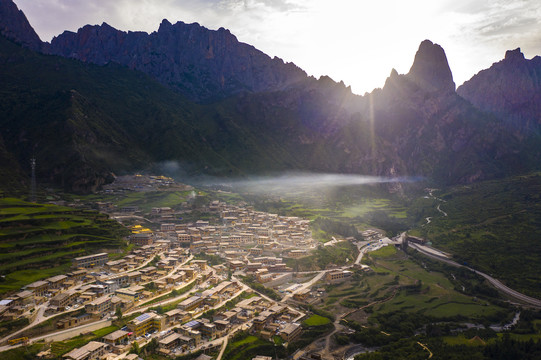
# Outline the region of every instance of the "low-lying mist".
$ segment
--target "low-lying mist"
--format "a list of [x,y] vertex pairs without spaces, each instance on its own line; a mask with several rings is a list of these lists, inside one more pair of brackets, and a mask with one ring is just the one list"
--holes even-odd
[[159,164],[158,168],[166,175],[173,177],[178,181],[201,187],[207,187],[238,192],[247,192],[257,194],[278,194],[314,192],[324,192],[345,187],[356,187],[367,185],[389,184],[389,189],[400,184],[417,182],[424,179],[417,177],[393,177],[375,176],[355,174],[321,173],[290,171],[268,175],[258,175],[234,177],[223,177],[204,175],[193,176],[189,174],[189,166],[175,161],[168,161]]
[[289,192],[306,191],[319,191],[339,187],[362,185],[411,182],[419,180],[412,178],[399,178],[345,174],[315,173],[285,173],[273,176],[253,176],[245,178],[222,178],[206,179],[199,184],[205,186],[223,186],[255,193]]

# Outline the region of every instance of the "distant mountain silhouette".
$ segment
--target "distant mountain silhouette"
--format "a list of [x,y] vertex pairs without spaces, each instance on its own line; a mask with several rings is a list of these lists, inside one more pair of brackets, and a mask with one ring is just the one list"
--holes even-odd
[[240,42],[229,31],[222,28],[216,31],[209,30],[196,23],[190,24],[179,22],[173,25],[168,20],[163,20],[158,31],[150,34],[142,32],[125,32],[117,30],[105,23],[100,26],[85,25],[75,33],[67,31],[52,40],[48,53],[76,59],[101,65],[111,62],[115,62],[146,73],[157,79],[162,83],[173,88],[192,100],[199,101],[218,100],[244,91],[255,92],[278,90],[306,78],[306,73],[291,63],[286,64],[279,58],[272,59],[252,46]]
[[524,54],[518,48],[506,52],[504,59],[494,64],[488,69],[481,71],[457,89],[458,94],[463,97],[482,110],[497,114],[517,131],[530,130],[536,131],[541,123],[541,57],[536,56],[530,60],[524,58]]
[[[352,94],[351,89],[324,76],[316,80],[294,65],[269,57],[252,46],[241,43],[225,29],[213,31],[196,24],[162,22],[157,33],[123,32],[106,25],[85,26],[76,33],[64,32],[49,44],[40,42],[23,15],[10,0],[0,0],[1,7],[18,16],[0,19],[0,28],[9,40],[0,37],[0,74],[4,96],[0,97],[0,124],[3,142],[0,146],[0,169],[9,174],[15,161],[24,169],[34,148],[40,165],[39,178],[74,191],[93,191],[112,179],[112,174],[152,168],[166,161],[176,161],[186,174],[237,175],[293,170],[353,173],[392,176],[422,176],[437,184],[467,183],[540,169],[541,141],[538,135],[538,57],[525,61],[518,51],[509,52],[504,60],[478,75],[455,92],[455,85],[443,47],[426,39],[420,44],[409,73],[402,75],[393,70],[384,87],[364,96]],[[509,131],[509,123],[520,121],[523,130]],[[467,90],[475,84],[477,90]]]

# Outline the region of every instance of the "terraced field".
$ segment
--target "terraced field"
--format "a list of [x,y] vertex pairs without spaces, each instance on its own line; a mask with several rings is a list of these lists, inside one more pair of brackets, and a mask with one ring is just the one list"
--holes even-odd
[[0,294],[16,290],[25,285],[39,279],[63,273],[70,267],[72,258],[94,252],[105,250],[115,251],[122,250],[126,243],[121,239],[129,232],[116,222],[108,219],[106,215],[94,211],[77,209],[49,204],[38,204],[26,202],[15,198],[0,199],[0,275]]
[[391,246],[370,253],[363,261],[368,264],[375,271],[365,274],[357,270],[351,279],[345,283],[334,285],[326,285],[328,295],[324,300],[323,309],[332,313],[345,313],[353,310],[352,318],[358,319],[365,310],[355,311],[355,309],[366,308],[366,316],[373,314],[384,316],[396,313],[404,313],[417,314],[435,319],[442,319],[466,320],[474,322],[480,322],[488,320],[495,322],[508,315],[509,311],[486,301],[477,300],[468,295],[455,290],[455,285],[443,273],[425,270],[400,251]]

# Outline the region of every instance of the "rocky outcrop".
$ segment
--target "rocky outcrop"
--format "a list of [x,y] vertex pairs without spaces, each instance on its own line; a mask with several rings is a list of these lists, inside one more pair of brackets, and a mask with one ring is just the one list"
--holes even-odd
[[425,90],[452,93],[456,90],[452,75],[444,50],[440,45],[432,43],[430,40],[424,40],[420,45],[415,57],[414,62],[407,76]]
[[144,72],[159,80],[163,84],[170,86],[192,100],[206,102],[230,96],[242,92],[261,92],[281,89],[306,78],[306,73],[292,63],[285,63],[279,58],[271,58],[252,46],[239,42],[236,37],[224,28],[214,31],[201,26],[197,23],[189,24],[178,22],[174,25],[163,19],[158,31],[150,34],[142,32],[125,32],[117,30],[105,23],[100,26],[85,26],[76,33],[67,31],[52,40],[49,53],[102,65],[113,61]]
[[16,4],[9,0],[0,0],[0,34],[7,38],[35,51],[39,51],[42,47],[42,43],[39,37],[29,23],[23,12],[17,8]]
[[541,124],[541,57],[537,56],[529,60],[525,58],[523,53],[518,49],[507,51],[504,59],[494,64],[488,69],[481,71],[457,89],[458,94],[482,110],[496,114],[514,128],[518,130],[533,130]]
[[372,116],[376,135],[387,141],[389,147],[394,150],[392,166],[398,174],[427,176],[441,183],[467,183],[507,175],[513,172],[517,164],[531,165],[535,163],[533,158],[521,151],[521,144],[518,138],[509,132],[496,117],[481,111],[455,93],[453,80],[443,49],[429,41],[422,41],[409,74],[401,75],[393,69],[383,88],[370,94],[370,105],[365,116]]

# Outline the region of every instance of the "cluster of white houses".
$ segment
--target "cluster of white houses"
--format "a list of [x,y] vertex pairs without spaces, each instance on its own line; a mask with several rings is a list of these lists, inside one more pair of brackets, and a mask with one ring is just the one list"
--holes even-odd
[[[160,243],[155,246],[147,246],[136,249],[130,254],[119,260],[108,260],[108,255],[104,253],[94,254],[73,259],[73,271],[34,282],[25,286],[21,291],[0,301],[0,320],[12,320],[29,313],[29,310],[42,303],[49,301],[46,314],[64,311],[71,308],[84,307],[91,316],[103,316],[110,311],[115,311],[117,307],[123,310],[128,309],[141,298],[152,296],[151,292],[146,290],[140,285],[151,281],[155,282],[155,286],[158,291],[164,291],[180,283],[189,281],[197,276],[197,269],[193,267],[185,267],[173,273],[173,269],[187,258],[188,254],[187,249],[168,249]],[[69,327],[93,320],[83,316],[63,321],[58,327]],[[159,253],[166,255],[152,266],[141,267]]]
[[[211,340],[222,334],[230,328],[231,323],[227,321],[192,320],[193,316],[203,312],[211,306],[224,302],[233,297],[242,288],[237,282],[223,281],[212,288],[201,292],[179,303],[176,308],[162,314],[151,312],[144,313],[130,321],[125,329],[117,330],[101,338],[104,345],[98,348],[119,354],[128,350],[132,342],[150,333],[161,333],[158,337],[161,350],[169,354],[172,347],[178,347],[180,351],[197,346],[204,340]],[[117,290],[115,296],[103,296],[85,305],[86,313],[78,318],[72,318],[62,319],[61,324],[70,321],[80,325],[85,320],[92,319],[91,315],[98,315],[109,312],[115,305],[117,296],[122,298],[122,293],[127,292],[127,297],[131,298],[137,290],[132,291],[128,289]],[[201,271],[208,270],[204,261],[195,261]],[[76,355],[83,352],[79,351],[70,355]],[[175,333],[171,329],[176,326]],[[88,350],[83,346],[83,350]]]
[[[158,350],[161,354],[175,356],[229,333],[234,327],[251,322],[250,332],[269,339],[276,335],[280,336],[286,342],[294,341],[301,334],[301,327],[298,323],[293,321],[299,314],[290,311],[286,306],[276,304],[261,297],[252,295],[240,301],[231,309],[222,309],[211,316],[195,318],[185,310],[186,306],[190,307],[192,300],[180,303],[176,309],[160,314],[153,312],[144,313],[129,322],[126,327],[106,335],[99,341],[92,342],[65,355],[64,358],[73,360],[92,359],[101,359],[110,353],[120,354],[129,350],[132,342],[153,333],[158,342]],[[237,284],[233,282],[224,282],[202,297],[204,299],[209,299],[218,294],[229,296],[239,289]]]
[[[103,337],[100,342],[92,342],[65,355],[65,359],[100,359],[110,353],[120,354],[129,350],[132,342],[153,333],[158,341],[159,351],[164,355],[178,355],[188,350],[229,333],[233,327],[250,322],[251,326],[250,331],[270,339],[276,335],[280,336],[287,342],[295,340],[301,332],[301,326],[295,320],[300,315],[287,307],[268,300],[249,292],[247,297],[238,302],[230,309],[223,307],[211,316],[197,318],[193,316],[203,313],[211,307],[221,304],[239,294],[241,287],[238,282],[222,281],[215,286],[187,298],[179,303],[176,308],[161,314],[154,312],[146,312],[131,320],[125,328],[113,332]],[[113,297],[103,297],[88,307],[98,307],[109,303]]]
[[[112,294],[121,299],[117,306],[127,308],[138,299],[149,295],[139,288],[137,284],[154,281],[159,290],[164,290],[193,276],[193,272],[188,269],[179,272],[166,279],[155,280],[166,275],[187,256],[187,247],[193,253],[219,254],[229,260],[229,265],[232,270],[247,267],[247,271],[257,272],[258,279],[264,282],[275,278],[273,274],[290,270],[281,259],[273,256],[278,252],[289,257],[299,257],[307,254],[307,248],[313,244],[309,227],[309,221],[294,217],[285,217],[258,211],[247,205],[232,206],[218,201],[212,201],[206,210],[218,214],[219,221],[212,225],[207,221],[200,220],[191,224],[179,224],[163,222],[176,213],[170,208],[153,208],[150,215],[162,222],[159,233],[140,228],[131,235],[131,241],[139,246],[128,255],[118,260],[110,260],[107,252],[73,258],[73,271],[29,284],[18,293],[0,301],[0,318],[7,320],[19,317],[31,307],[49,300],[50,307],[49,311],[60,311],[77,304],[93,304],[92,313],[97,314],[108,305],[100,304],[100,298]],[[158,253],[165,254],[155,265],[136,270]],[[90,282],[94,284],[86,286],[76,286]],[[134,184],[139,180],[135,177]],[[96,269],[103,270],[100,274]]]
[[[217,201],[212,201],[207,210],[219,214],[219,221],[211,225],[209,221],[199,220],[194,223],[161,222],[159,236],[151,232],[137,232],[131,235],[131,241],[137,245],[150,245],[163,238],[171,239],[171,246],[189,247],[192,253],[203,252],[213,254],[222,252],[233,251],[239,248],[251,247],[253,252],[276,251],[290,251],[292,257],[302,256],[306,254],[306,249],[314,244],[309,226],[309,221],[295,217],[286,217],[254,210],[253,207],[244,205],[234,206]],[[150,215],[160,215],[163,222],[163,215],[171,215],[175,212],[170,208],[153,208]]]
[[[285,217],[258,211],[247,205],[231,206],[215,200],[206,209],[219,215],[216,223],[200,220],[190,224],[174,223],[175,213],[171,208],[153,208],[150,215],[161,222],[159,231],[151,231],[140,226],[134,227],[130,240],[138,246],[126,256],[112,261],[106,252],[73,258],[73,271],[28,284],[18,293],[0,301],[0,320],[9,320],[30,314],[32,308],[49,301],[45,315],[76,309],[85,310],[75,312],[73,316],[63,316],[56,324],[58,328],[69,328],[109,316],[119,309],[124,312],[148,299],[192,282],[200,284],[206,281],[215,286],[188,296],[174,309],[162,314],[147,312],[130,321],[127,327],[104,336],[101,342],[92,342],[65,355],[64,358],[82,360],[103,358],[104,354],[111,352],[120,353],[126,350],[132,341],[150,333],[158,333],[159,349],[163,354],[174,354],[199,345],[202,341],[214,339],[227,333],[234,325],[252,323],[251,330],[265,337],[280,336],[289,342],[299,335],[301,326],[292,320],[299,314],[292,313],[288,308],[256,296],[241,301],[232,309],[218,312],[211,318],[195,319],[198,315],[238,294],[242,287],[237,282],[223,281],[225,274],[218,276],[221,271],[241,269],[256,276],[260,282],[269,282],[291,270],[277,254],[289,257],[307,256],[307,249],[314,244],[308,221],[295,217]],[[217,254],[226,258],[228,267],[220,265],[210,269],[205,260],[194,260],[184,266],[190,253]]]

